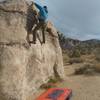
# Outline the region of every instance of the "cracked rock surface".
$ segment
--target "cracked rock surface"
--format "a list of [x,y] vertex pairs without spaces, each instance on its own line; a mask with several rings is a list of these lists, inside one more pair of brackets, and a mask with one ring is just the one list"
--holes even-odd
[[[64,78],[64,71],[63,66],[62,53],[57,36],[58,36],[57,31],[51,23],[52,22],[48,22],[47,27],[51,28],[51,32],[53,33],[45,32],[46,39],[46,43],[42,45],[41,44],[37,38],[37,43],[30,46],[28,44],[26,40],[27,31],[26,30],[27,10],[28,6],[25,0],[5,0],[1,2],[0,3],[0,100],[27,100],[28,97],[37,91],[37,90],[40,86],[42,84],[48,81],[48,79],[52,76],[53,78],[55,74],[54,72],[54,68],[61,78]],[[39,32],[39,36],[41,37],[41,29]]]

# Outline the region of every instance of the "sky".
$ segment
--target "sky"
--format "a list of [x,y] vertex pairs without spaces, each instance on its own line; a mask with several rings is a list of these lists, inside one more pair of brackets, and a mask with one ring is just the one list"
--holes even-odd
[[42,5],[46,5],[48,6],[49,14],[49,20],[51,20],[54,24],[57,29],[62,33],[63,33],[68,37],[69,37],[82,40],[95,39],[100,39],[100,0],[33,0],[36,2]]
[[82,40],[95,39],[100,39],[100,0],[34,0],[37,2],[43,4],[41,5],[46,5],[48,6],[49,14],[49,19],[53,21],[54,25],[56,26],[59,31],[63,33],[68,37],[74,38]]

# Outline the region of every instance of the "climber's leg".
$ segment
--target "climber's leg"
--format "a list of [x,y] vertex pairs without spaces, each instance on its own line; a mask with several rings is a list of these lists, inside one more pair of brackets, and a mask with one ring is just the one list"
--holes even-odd
[[45,22],[42,22],[42,27],[43,25],[42,30],[42,31],[43,43],[45,43],[45,36],[46,24]]
[[30,42],[30,38],[29,37],[31,33],[32,35],[32,31],[33,25],[34,25],[32,20],[28,20],[27,23],[26,27],[27,33],[26,39],[28,43]]
[[30,41],[29,37],[31,33],[32,32],[27,32],[27,34],[26,39],[29,44]]
[[33,10],[31,6],[29,6],[27,10],[27,15],[26,26],[27,34],[26,39],[28,43],[30,43],[33,41],[30,41],[30,37],[29,39],[30,35],[31,33],[32,35],[32,29],[35,24],[37,24],[38,20],[35,14],[36,11]]
[[36,29],[34,29],[33,34],[33,43],[36,44]]
[[33,43],[36,44],[36,40],[37,32],[41,27],[42,26],[40,21],[35,28],[32,33],[33,33]]
[[42,35],[43,39],[43,43],[45,43],[45,32],[43,30]]
[[36,22],[33,20],[28,20],[27,23],[26,27],[27,33],[26,39],[29,44],[30,42],[30,36],[32,33],[32,29]]

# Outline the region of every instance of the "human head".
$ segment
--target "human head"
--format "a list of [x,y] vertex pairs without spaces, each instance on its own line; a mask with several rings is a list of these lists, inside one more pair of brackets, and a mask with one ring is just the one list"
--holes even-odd
[[45,11],[48,13],[48,10],[47,6],[44,6]]

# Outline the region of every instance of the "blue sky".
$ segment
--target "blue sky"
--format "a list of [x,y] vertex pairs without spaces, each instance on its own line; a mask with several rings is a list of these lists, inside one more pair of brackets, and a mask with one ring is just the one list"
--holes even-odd
[[55,25],[58,29],[59,30],[65,34],[66,36],[79,39],[83,40],[92,39],[100,39],[100,0],[34,0],[37,2],[41,3],[43,5],[47,4],[49,11],[49,19],[52,20]]

